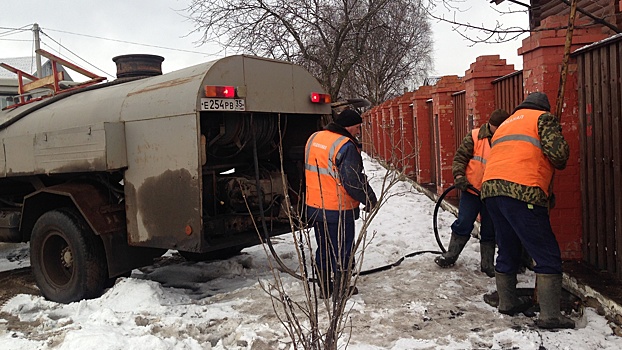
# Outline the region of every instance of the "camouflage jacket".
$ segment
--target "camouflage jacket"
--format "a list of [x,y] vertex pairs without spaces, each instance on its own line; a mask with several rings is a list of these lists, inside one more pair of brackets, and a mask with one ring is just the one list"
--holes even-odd
[[[564,169],[569,158],[569,146],[562,134],[562,129],[557,119],[554,115],[547,112],[543,112],[538,119],[538,133],[541,140],[541,150],[551,163],[555,169],[560,170]],[[535,205],[549,207],[549,198],[543,190],[538,187],[526,186],[504,180],[497,179],[483,182],[481,194],[482,199],[490,197],[501,196],[505,196],[513,198]]]
[[[465,176],[466,168],[469,162],[473,158],[474,148],[474,141],[472,137],[472,133],[470,131],[463,139],[461,143],[454,156],[452,164],[452,174],[454,179],[460,175]],[[488,123],[485,123],[480,127],[478,135],[478,139],[482,139],[487,138],[489,142],[493,135],[489,128]]]

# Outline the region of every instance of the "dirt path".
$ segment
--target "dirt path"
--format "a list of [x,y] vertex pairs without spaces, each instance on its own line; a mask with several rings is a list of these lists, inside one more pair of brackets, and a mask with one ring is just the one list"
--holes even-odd
[[0,272],[0,306],[17,294],[25,294],[40,295],[39,289],[36,287],[30,266],[13,270]]

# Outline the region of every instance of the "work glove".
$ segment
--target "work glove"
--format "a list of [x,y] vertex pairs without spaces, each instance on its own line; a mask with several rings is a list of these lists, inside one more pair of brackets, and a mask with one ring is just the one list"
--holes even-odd
[[455,179],[455,181],[454,186],[458,189],[462,191],[466,191],[469,186],[471,186],[470,182],[469,182],[465,176],[462,176]]

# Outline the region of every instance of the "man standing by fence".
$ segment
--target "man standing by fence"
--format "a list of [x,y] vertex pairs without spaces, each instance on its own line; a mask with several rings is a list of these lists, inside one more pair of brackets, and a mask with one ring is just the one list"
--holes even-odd
[[451,236],[448,251],[441,256],[437,256],[434,260],[437,265],[444,268],[454,265],[469,239],[478,215],[481,215],[480,238],[480,270],[490,277],[495,277],[494,265],[495,241],[494,228],[485,206],[478,195],[468,187],[472,186],[480,192],[487,157],[490,151],[490,140],[500,124],[507,119],[509,115],[505,110],[497,109],[491,113],[489,120],[478,129],[474,129],[464,137],[460,146],[454,156],[452,167],[455,187],[461,191],[458,216],[451,226]]
[[[326,298],[336,289],[340,289],[336,294],[343,293],[340,288],[348,285],[354,262],[352,251],[355,238],[355,220],[359,218],[361,202],[365,204],[364,210],[370,211],[377,203],[376,195],[368,183],[363,171],[363,163],[356,137],[360,132],[362,117],[354,110],[346,109],[339,114],[333,123],[328,124],[324,130],[314,133],[307,142],[305,150],[305,172],[307,217],[308,221],[314,228],[317,246],[315,263],[320,281],[321,297]],[[347,294],[358,294],[357,288],[350,288]],[[330,279],[333,272],[334,278]]]
[[562,134],[561,126],[555,116],[551,114],[549,101],[545,93],[535,92],[529,95],[500,126],[492,139],[492,146],[484,175],[481,195],[489,211],[494,224],[499,249],[496,264],[496,282],[499,299],[499,312],[512,315],[525,311],[531,306],[531,302],[517,296],[516,286],[517,280],[516,276],[521,260],[521,244],[535,261],[534,270],[536,274],[537,294],[540,307],[540,314],[536,324],[542,328],[574,328],[574,321],[560,314],[560,301],[562,281],[562,265],[560,248],[551,228],[549,216],[552,177],[555,169],[565,169],[569,155],[569,146]]

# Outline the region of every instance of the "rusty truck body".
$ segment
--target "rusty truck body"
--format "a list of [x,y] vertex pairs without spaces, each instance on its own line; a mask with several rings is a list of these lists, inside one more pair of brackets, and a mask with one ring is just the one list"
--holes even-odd
[[151,264],[155,258],[172,248],[188,259],[197,260],[239,252],[243,248],[260,242],[261,219],[272,236],[292,231],[287,211],[297,209],[303,198],[304,148],[307,138],[320,127],[322,118],[331,114],[330,101],[318,81],[306,70],[291,63],[238,54],[165,74],[138,74],[6,108],[0,114],[0,242],[30,242],[31,266],[38,286],[45,297],[58,302],[68,302],[100,296],[110,282],[135,268]]

